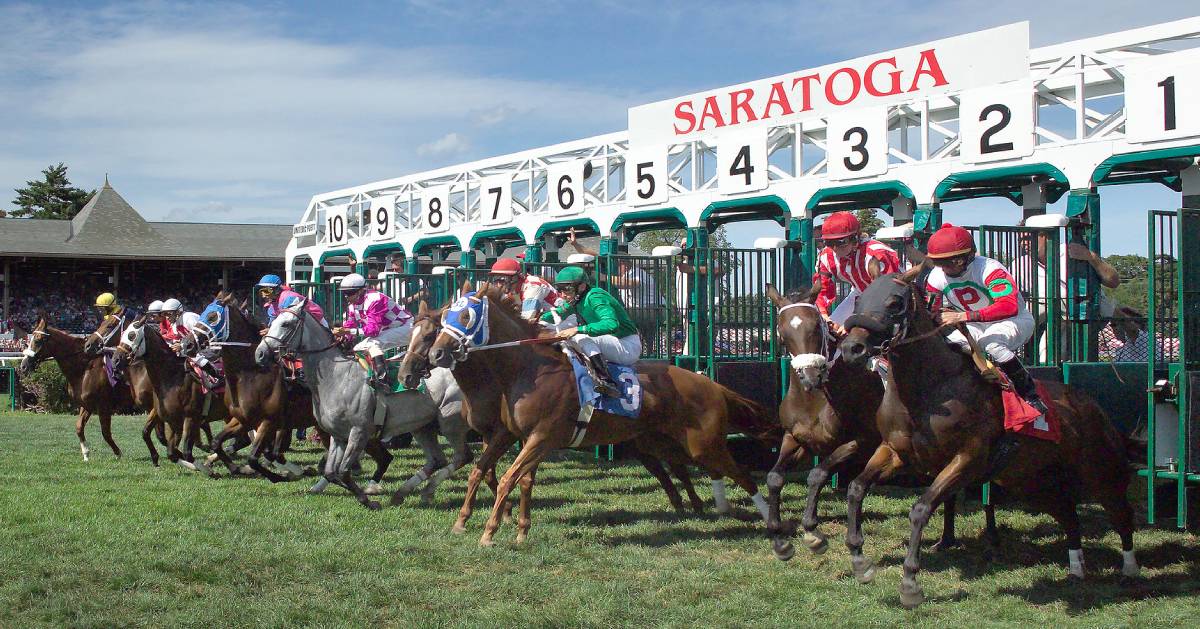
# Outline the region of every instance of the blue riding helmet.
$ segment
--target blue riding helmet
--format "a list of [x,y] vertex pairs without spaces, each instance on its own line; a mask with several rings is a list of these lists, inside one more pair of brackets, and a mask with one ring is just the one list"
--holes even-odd
[[256,285],[257,286],[278,287],[282,286],[283,282],[279,276],[274,274],[267,274],[262,277]]

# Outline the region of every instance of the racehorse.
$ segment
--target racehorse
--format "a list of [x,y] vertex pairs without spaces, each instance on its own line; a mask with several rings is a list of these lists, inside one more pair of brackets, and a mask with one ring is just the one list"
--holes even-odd
[[[834,473],[860,470],[881,441],[875,419],[884,398],[884,385],[879,375],[860,364],[853,365],[835,356],[836,339],[814,303],[822,286],[816,282],[808,294],[784,297],[768,283],[765,294],[778,309],[776,331],[790,359],[789,386],[778,412],[784,431],[778,459],[767,477],[769,514],[767,529],[777,558],[787,561],[795,554],[780,519],[780,496],[784,483],[784,474],[812,454],[821,460],[809,473],[807,499],[801,523],[804,531],[803,542],[817,555],[826,551],[829,542],[818,530],[818,501],[823,487]],[[955,500],[945,502],[943,534],[935,549],[946,549],[958,544],[954,534]],[[990,503],[985,506],[988,539],[998,544],[993,507]],[[907,414],[902,405],[892,404],[886,412]]]
[[[657,479],[677,513],[685,510],[682,498],[671,479],[672,473],[688,495],[690,506],[696,514],[703,511],[704,503],[695,491],[687,466],[695,463],[676,443],[657,435],[646,433],[635,438],[633,456]],[[466,416],[469,426],[482,437],[485,447],[469,477],[463,504],[452,528],[454,534],[466,533],[466,524],[473,513],[475,500],[480,482],[486,482],[494,494],[497,488],[495,466],[499,458],[518,441],[496,416],[468,412]],[[428,359],[429,350],[442,330],[442,311],[429,308],[427,303],[421,302],[414,324],[408,353],[401,367],[401,375],[407,386],[415,386],[432,367]],[[521,495],[517,537],[524,541],[530,524],[529,509],[535,470],[520,479]],[[715,474],[714,487],[718,510],[723,513],[732,509],[724,498],[722,477]],[[733,425],[736,430],[743,430],[769,445],[771,438],[755,434],[761,426]],[[464,292],[469,292],[471,286],[467,283]]]
[[153,390],[154,409],[160,419],[173,428],[170,446],[174,451],[182,436],[183,447],[176,462],[186,468],[216,476],[204,461],[196,464],[192,451],[201,423],[229,420],[229,414],[222,397],[205,392],[199,380],[191,374],[185,363],[162,337],[157,327],[145,325],[146,315],[127,325],[113,354],[114,369],[126,369],[132,360],[140,357],[144,363],[144,368]]
[[105,371],[105,360],[101,357],[91,358],[84,351],[84,340],[70,335],[49,325],[43,314],[28,335],[29,343],[19,367],[22,375],[27,375],[44,360],[55,359],[68,383],[68,391],[72,399],[79,407],[76,431],[84,461],[89,461],[90,448],[86,440],[85,427],[92,414],[99,415],[103,437],[117,457],[121,457],[121,451],[111,435],[111,418],[114,411],[133,405],[129,388],[123,384],[114,387],[110,384]]
[[[463,390],[471,416],[481,414],[480,424],[500,421],[506,429],[505,439],[519,438],[523,443],[519,454],[498,484],[496,500],[479,544],[491,546],[509,495],[518,481],[532,485],[535,469],[549,453],[559,448],[618,443],[648,433],[677,444],[694,461],[711,474],[729,477],[749,493],[765,520],[766,504],[749,474],[734,461],[726,446],[726,430],[733,418],[772,431],[761,406],[697,374],[669,365],[639,364],[639,383],[643,392],[641,415],[635,421],[595,410],[583,434],[579,434],[580,412],[573,369],[560,351],[540,345],[520,345],[491,350],[486,359],[466,360],[474,336],[483,335],[496,345],[538,338],[538,326],[521,318],[518,303],[492,285],[472,294],[470,282],[464,284],[464,297],[441,316],[456,317],[460,334],[450,335],[444,326],[431,344],[411,343],[400,373],[407,379],[419,373],[419,361],[428,361],[438,367],[452,368]],[[518,543],[527,537],[528,521],[518,522]],[[527,502],[523,486],[522,504]]]
[[[142,432],[143,439],[150,453],[152,464],[158,467],[160,458],[151,438],[151,432],[156,430],[161,443],[168,448],[168,458],[173,462],[179,458],[179,452],[171,446],[164,434],[164,424],[156,411],[153,400],[153,388],[142,360],[137,359],[130,362],[125,373],[133,400],[137,407],[148,411],[148,416]],[[106,315],[97,330],[88,336],[84,344],[84,352],[89,356],[99,356],[105,349],[114,347],[125,326],[125,318],[123,310],[120,315],[114,314]]]
[[1070,576],[1084,577],[1077,503],[1091,496],[1099,501],[1121,538],[1124,576],[1135,577],[1139,572],[1133,549],[1133,514],[1125,493],[1130,480],[1125,442],[1095,402],[1074,388],[1054,382],[1045,382],[1042,396],[1059,416],[1061,434],[1060,442],[1016,435],[1018,447],[1003,465],[992,457],[992,447],[1005,430],[1000,389],[977,372],[972,358],[941,337],[946,330],[938,325],[928,309],[920,266],[904,274],[892,274],[876,279],[859,298],[853,316],[846,322],[850,332],[840,345],[844,360],[857,364],[872,354],[886,355],[892,370],[884,404],[902,403],[909,414],[881,413],[876,417],[883,440],[860,475],[848,486],[848,543],[856,576],[872,568],[872,562],[863,556],[860,517],[864,492],[880,477],[906,465],[935,479],[910,510],[911,531],[900,591],[901,603],[911,609],[925,600],[918,581],[921,535],[933,509],[955,491],[988,478],[1014,495],[1024,497],[1031,507],[1051,515],[1066,531]]
[[[376,426],[376,391],[367,379],[367,373],[354,357],[345,355],[331,331],[309,315],[302,301],[280,312],[256,348],[255,361],[259,367],[267,367],[276,351],[301,355],[305,365],[305,377],[316,400],[318,426],[331,438],[324,471],[324,479],[352,492],[364,507],[375,510],[382,506],[371,499],[351,477],[350,470],[373,437],[383,440],[404,433],[412,433],[426,454],[426,466],[407,481],[393,494],[392,503],[397,504],[424,482],[423,499],[429,502],[438,484],[471,460],[473,455],[466,442],[467,426],[462,414],[461,396],[453,377],[447,370],[436,370],[426,380],[426,391],[413,390],[384,396],[383,425]],[[438,431],[450,442],[453,452],[450,462],[446,463],[437,440]]]

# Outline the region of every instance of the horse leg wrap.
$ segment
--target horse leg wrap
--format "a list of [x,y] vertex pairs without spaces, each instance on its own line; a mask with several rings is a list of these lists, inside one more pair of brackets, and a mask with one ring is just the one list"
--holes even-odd
[[751,498],[753,503],[759,511],[764,521],[769,520],[769,509],[766,500],[760,493],[756,493]]
[[429,478],[428,474],[423,469],[420,470],[406,481],[399,489],[397,493],[404,495],[410,494],[415,491],[418,486]]
[[89,462],[90,448],[88,444],[87,444],[86,440],[84,440],[80,442],[81,451],[84,462]]
[[1140,568],[1136,560],[1135,553],[1132,549],[1127,551],[1122,551],[1123,564],[1122,569],[1122,574],[1127,577],[1137,577],[1140,573]]
[[322,476],[318,480],[308,491],[312,494],[319,494],[325,491],[329,484],[329,482],[326,478]]
[[1069,575],[1075,577],[1082,579],[1085,575],[1085,564],[1083,558],[1082,549],[1068,549],[1069,569]]
[[727,514],[731,512],[731,506],[726,497],[724,479],[716,479],[712,481],[712,489],[716,511],[721,514]]

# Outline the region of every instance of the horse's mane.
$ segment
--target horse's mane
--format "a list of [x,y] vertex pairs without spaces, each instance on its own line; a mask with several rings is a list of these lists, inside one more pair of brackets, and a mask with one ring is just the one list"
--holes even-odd
[[478,290],[477,296],[488,298],[493,307],[500,306],[493,311],[504,315],[531,337],[537,337],[542,329],[536,320],[530,321],[524,318],[521,313],[521,303],[510,295],[494,285],[489,284]]

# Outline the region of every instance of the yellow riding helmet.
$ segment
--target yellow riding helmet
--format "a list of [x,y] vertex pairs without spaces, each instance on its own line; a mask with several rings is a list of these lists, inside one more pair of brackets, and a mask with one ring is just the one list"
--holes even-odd
[[108,308],[112,307],[116,305],[116,298],[114,294],[110,292],[106,292],[97,296],[95,303],[95,306],[99,307]]

